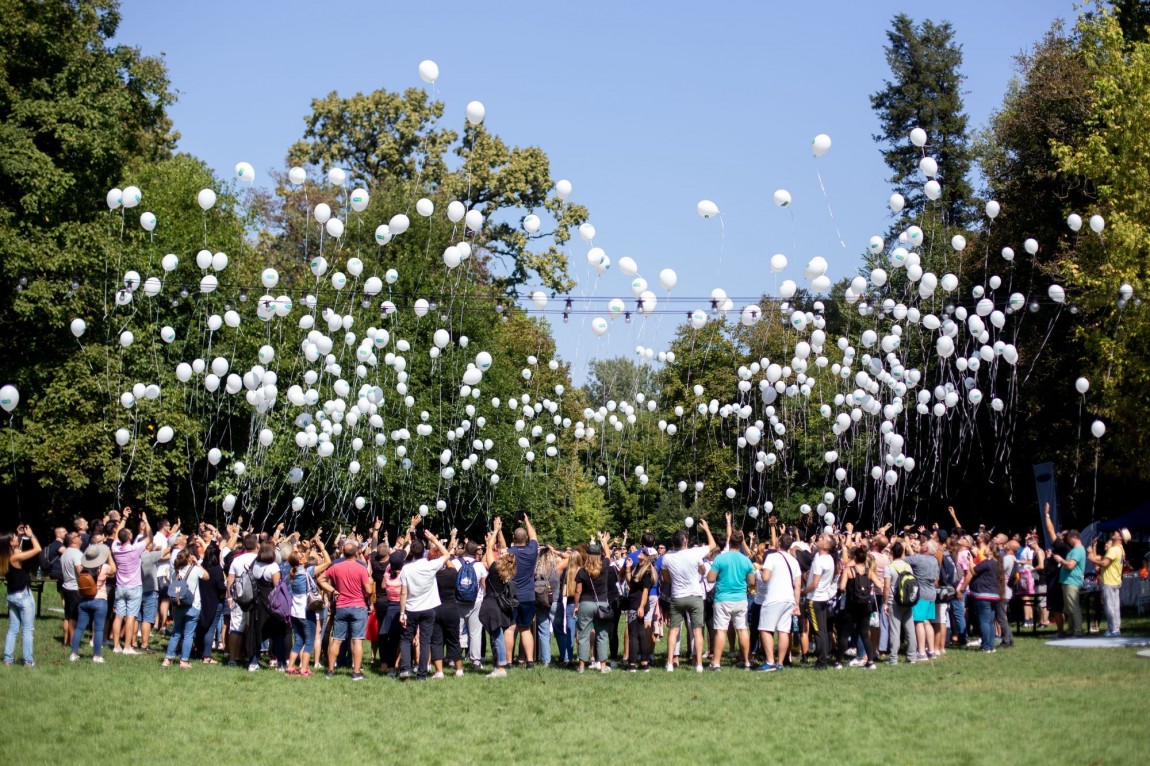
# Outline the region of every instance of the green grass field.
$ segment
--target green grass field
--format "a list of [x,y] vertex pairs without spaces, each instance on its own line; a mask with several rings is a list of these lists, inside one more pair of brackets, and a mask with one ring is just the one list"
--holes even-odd
[[[381,758],[416,763],[475,763],[505,760],[539,763],[700,763],[1003,764],[1144,764],[1150,762],[1150,717],[1147,713],[1150,660],[1136,658],[1134,649],[1079,650],[1048,647],[1039,639],[1019,637],[1016,648],[987,655],[955,650],[936,662],[867,671],[855,669],[817,673],[800,668],[767,675],[725,668],[719,674],[655,670],[648,674],[574,672],[557,669],[517,670],[508,679],[488,679],[469,670],[465,678],[403,684],[370,671],[367,681],[353,685],[346,674],[328,682],[319,674],[309,679],[198,664],[189,670],[160,667],[160,655],[127,657],[106,652],[103,667],[87,660],[71,665],[59,643],[60,621],[54,615],[36,623],[36,668],[0,667],[0,716],[7,728],[4,763],[68,763],[83,758],[91,762],[156,763],[210,759],[218,763],[364,763]],[[1131,619],[1130,631],[1149,632],[1150,622]]]

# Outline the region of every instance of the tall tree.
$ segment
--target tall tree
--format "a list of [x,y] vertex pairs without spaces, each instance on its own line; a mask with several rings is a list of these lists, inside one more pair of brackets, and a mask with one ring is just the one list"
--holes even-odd
[[[954,39],[954,29],[948,21],[938,24],[928,19],[917,25],[907,14],[898,14],[892,21],[885,50],[892,77],[881,90],[871,95],[871,103],[879,118],[881,131],[872,138],[883,147],[884,159],[893,172],[890,182],[906,199],[906,205],[896,223],[897,230],[920,219],[927,205],[918,164],[924,153],[937,161],[942,194],[935,204],[942,212],[942,224],[966,228],[974,218],[973,192],[967,177],[972,161],[967,118],[964,111],[961,89],[964,77],[961,73],[962,48]],[[928,143],[923,149],[913,146],[907,136],[916,127],[927,131]]]

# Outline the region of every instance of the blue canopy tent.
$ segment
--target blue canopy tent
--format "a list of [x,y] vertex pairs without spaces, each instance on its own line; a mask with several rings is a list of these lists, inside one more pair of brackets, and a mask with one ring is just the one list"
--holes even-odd
[[1125,527],[1131,531],[1132,535],[1140,537],[1150,532],[1150,501],[1147,501],[1122,516],[1097,522],[1097,529],[1102,532],[1107,532]]

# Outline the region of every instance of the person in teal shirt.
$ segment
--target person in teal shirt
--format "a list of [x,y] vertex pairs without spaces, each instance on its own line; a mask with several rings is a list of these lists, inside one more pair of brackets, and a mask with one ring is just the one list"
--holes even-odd
[[1064,557],[1055,555],[1055,561],[1060,565],[1059,578],[1064,598],[1064,612],[1067,618],[1067,632],[1076,637],[1082,637],[1082,618],[1079,600],[1079,591],[1083,583],[1086,556],[1078,530],[1069,530],[1066,534],[1067,543],[1071,546],[1070,552]]
[[750,636],[747,622],[748,606],[747,589],[753,578],[754,567],[749,558],[742,552],[744,538],[741,530],[730,533],[728,540],[728,550],[715,558],[706,579],[715,584],[714,593],[713,628],[715,632],[710,670],[719,670],[728,628],[732,626],[736,629],[739,641],[742,667],[749,667]]

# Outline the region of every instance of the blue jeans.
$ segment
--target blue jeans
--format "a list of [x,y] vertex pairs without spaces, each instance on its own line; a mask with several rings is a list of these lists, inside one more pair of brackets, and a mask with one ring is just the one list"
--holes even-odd
[[81,642],[86,629],[91,625],[94,638],[93,644],[95,657],[100,657],[102,653],[104,628],[108,610],[108,601],[101,599],[90,598],[81,600],[77,608],[77,624],[73,636],[71,650],[73,654],[79,654]]
[[198,624],[199,610],[185,606],[175,606],[174,610],[172,635],[167,648],[166,656],[169,660],[175,658],[178,648],[180,652],[181,661],[188,662],[191,654],[196,628]]
[[981,642],[981,649],[988,650],[994,648],[995,632],[996,601],[981,599],[976,599],[975,601],[977,608],[979,623]]
[[293,640],[291,651],[294,655],[304,652],[310,655],[312,653],[315,636],[316,622],[310,617],[299,618],[292,616],[291,625]]
[[548,612],[537,612],[536,619],[537,641],[537,659],[543,666],[551,663],[551,640],[556,614],[559,604],[557,598],[551,605]]
[[560,662],[570,662],[575,659],[574,654],[576,627],[575,607],[573,601],[568,601],[565,608],[565,615],[558,620],[556,634]]
[[504,629],[492,629],[488,631],[489,635],[489,640],[492,646],[496,667],[504,667],[508,664],[507,660],[506,648],[503,638]]
[[35,613],[35,600],[30,589],[13,594],[8,594],[7,601],[9,612],[9,626],[5,642],[3,662],[10,665],[13,661],[17,634],[22,633],[22,640],[23,658],[25,665],[34,665],[33,652],[33,637]]
[[950,604],[951,625],[951,629],[950,633],[951,639],[961,644],[965,644],[967,636],[966,607],[965,597],[958,597]]

